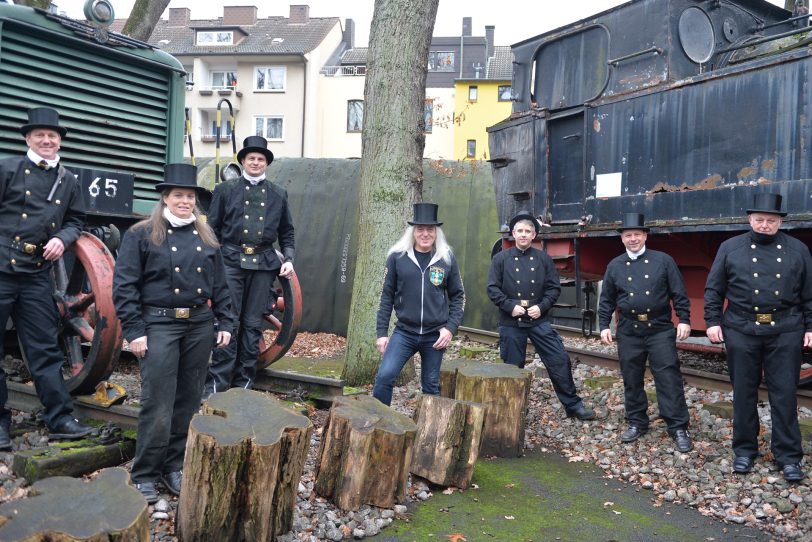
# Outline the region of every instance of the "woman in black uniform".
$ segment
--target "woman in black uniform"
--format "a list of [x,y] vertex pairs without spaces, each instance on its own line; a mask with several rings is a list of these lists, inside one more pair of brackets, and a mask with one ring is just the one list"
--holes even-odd
[[[195,166],[184,164],[170,164],[165,167],[164,182],[156,185],[161,197],[150,217],[134,225],[124,236],[116,266],[113,289],[116,309],[132,353],[139,359],[142,384],[136,450],[131,476],[133,482],[150,504],[158,500],[155,482],[160,479],[171,493],[178,495],[181,489],[183,460],[189,424],[200,403],[212,343],[224,348],[230,341],[232,326],[231,301],[225,278],[224,266],[218,243],[210,227],[201,219],[196,203],[204,189],[196,185],[197,171]],[[215,320],[219,330],[215,341]]]

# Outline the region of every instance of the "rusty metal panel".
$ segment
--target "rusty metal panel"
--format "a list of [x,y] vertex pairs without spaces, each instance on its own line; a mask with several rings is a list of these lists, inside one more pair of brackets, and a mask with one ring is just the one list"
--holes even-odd
[[[810,178],[810,131],[809,108],[812,97],[809,81],[812,58],[806,56],[789,61],[766,64],[759,69],[736,73],[596,107],[591,110],[587,192],[584,214],[592,214],[592,224],[616,221],[621,211],[640,211],[653,220],[672,221],[699,220],[716,221],[743,216],[754,191],[779,191],[783,193],[790,213],[807,213],[809,181],[791,181]],[[598,198],[606,174],[619,174],[622,178],[618,194]]]

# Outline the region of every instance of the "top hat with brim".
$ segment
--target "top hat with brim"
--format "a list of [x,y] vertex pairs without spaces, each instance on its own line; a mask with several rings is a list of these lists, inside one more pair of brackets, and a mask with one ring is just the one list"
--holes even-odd
[[247,154],[254,152],[260,153],[264,155],[269,165],[274,159],[274,155],[267,147],[267,141],[263,136],[254,136],[249,136],[244,140],[242,149],[238,152],[237,157],[238,161],[241,163]]
[[437,221],[438,209],[438,205],[433,203],[416,203],[413,205],[414,215],[414,219],[411,221],[407,221],[409,225],[415,226],[418,225],[429,225],[440,226],[444,223]]
[[621,226],[617,228],[617,231],[622,233],[625,230],[629,230],[633,229],[648,232],[649,228],[644,226],[644,215],[639,213],[625,213],[622,218]]
[[519,211],[511,220],[509,224],[510,230],[512,232],[516,224],[520,221],[525,220],[530,222],[534,225],[536,234],[540,233],[541,226],[538,221],[533,215],[526,211]]
[[782,198],[781,194],[773,193],[759,193],[754,196],[753,208],[747,209],[747,214],[756,213],[761,213],[774,214],[780,216],[786,216],[787,213],[781,211]]
[[28,110],[28,124],[21,126],[20,130],[23,136],[26,136],[31,130],[39,128],[44,128],[53,130],[59,133],[61,137],[65,137],[67,133],[67,129],[59,125],[59,113],[54,109],[46,107],[40,107],[38,108],[32,108]]
[[173,188],[186,188],[196,190],[198,196],[202,199],[210,192],[204,187],[197,185],[197,167],[193,165],[181,163],[167,164],[164,169],[164,181],[155,185],[155,190],[160,192],[166,189]]

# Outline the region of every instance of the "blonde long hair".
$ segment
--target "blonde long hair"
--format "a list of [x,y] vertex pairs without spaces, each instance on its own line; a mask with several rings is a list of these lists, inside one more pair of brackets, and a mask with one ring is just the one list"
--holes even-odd
[[[400,254],[404,254],[414,247],[414,231],[415,227],[410,225],[406,229],[403,235],[388,251],[387,256],[395,253]],[[434,245],[435,253],[447,264],[451,264],[451,257],[452,251],[440,226],[436,226],[436,237]]]
[[[133,226],[133,229],[146,228],[149,232],[150,241],[155,245],[160,246],[165,242],[167,234],[167,223],[163,215],[163,211],[166,206],[164,201],[164,197],[169,195],[172,188],[167,188],[161,191],[161,198],[156,204],[150,216],[140,221]],[[203,243],[214,248],[219,248],[219,243],[212,229],[202,218],[202,212],[197,204],[197,196],[195,206],[193,212],[195,219],[194,225]]]

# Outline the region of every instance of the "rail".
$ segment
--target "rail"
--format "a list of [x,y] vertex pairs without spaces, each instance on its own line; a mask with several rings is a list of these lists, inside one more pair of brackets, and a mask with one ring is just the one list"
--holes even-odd
[[[683,367],[681,371],[685,380],[688,384],[701,389],[728,392],[732,391],[732,386],[727,375],[719,374]],[[579,361],[588,365],[605,367],[619,372],[619,362],[616,355],[597,352],[579,348],[565,346],[566,351]],[[498,333],[466,327],[460,327],[459,331],[473,341],[491,345],[495,344],[498,340]],[[797,389],[798,406],[812,409],[812,390],[804,389]],[[580,336],[580,330],[558,326],[554,326],[561,332],[575,336]],[[762,385],[759,389],[759,398],[765,401],[768,397],[766,388]]]

